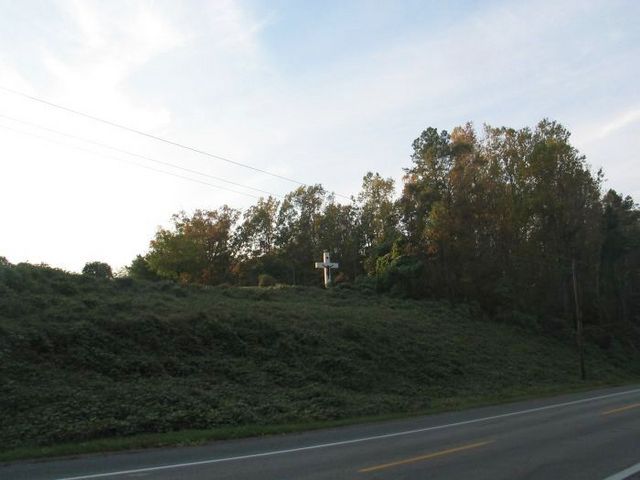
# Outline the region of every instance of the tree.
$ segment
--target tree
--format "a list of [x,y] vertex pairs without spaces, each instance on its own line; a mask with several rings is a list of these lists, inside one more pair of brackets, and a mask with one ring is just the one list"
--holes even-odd
[[640,326],[640,212],[630,196],[624,197],[613,190],[609,190],[604,196],[602,201],[603,205],[602,218],[603,240],[601,252],[601,265],[599,275],[598,296],[600,300],[601,312],[608,325],[614,325],[621,337],[626,337]]
[[279,210],[276,229],[276,245],[279,250],[279,254],[286,258],[291,270],[290,283],[311,285],[317,283],[317,273],[314,268],[314,263],[321,255],[324,247],[320,242],[321,218],[322,211],[326,200],[326,191],[319,184],[310,186],[302,186],[285,196]]
[[261,276],[282,283],[318,285],[320,276],[313,263],[328,249],[347,279],[367,272],[379,290],[410,297],[434,296],[477,303],[486,311],[502,318],[523,318],[517,312],[534,313],[543,327],[564,335],[570,331],[574,314],[584,319],[586,333],[616,331],[619,336],[640,340],[640,213],[633,200],[611,191],[601,196],[602,172],[593,172],[583,156],[570,143],[570,132],[559,123],[544,119],[533,128],[484,127],[479,133],[470,122],[449,131],[426,128],[413,143],[412,165],[406,169],[400,198],[396,200],[394,180],[369,171],[363,178],[362,190],[350,204],[340,204],[319,185],[301,186],[280,201],[268,196],[247,209],[236,229],[239,213],[225,206],[217,210],[174,215],[172,229],[159,229],[146,256],[136,258],[129,269],[131,275],[151,278],[155,275],[190,282],[214,284],[233,280],[242,285],[255,285]]
[[239,216],[239,212],[226,206],[211,211],[197,210],[190,217],[184,211],[172,217],[173,229],[159,229],[151,243],[146,259],[150,268],[162,277],[188,282],[214,285],[232,280],[232,263],[234,255],[232,243],[233,228]]
[[449,246],[448,227],[451,199],[449,188],[449,176],[451,169],[451,152],[450,137],[447,131],[439,131],[429,126],[413,143],[412,168],[406,169],[403,191],[399,203],[407,239],[407,253],[416,256],[433,266],[425,270],[430,277],[425,280],[432,286],[434,294],[453,296],[454,283],[451,271],[447,247]]
[[[577,259],[580,265],[593,265],[597,256],[599,240],[598,226],[600,175],[591,172],[584,158],[569,142],[569,132],[558,123],[543,119],[534,130],[484,127],[484,137],[478,138],[472,124],[454,128],[451,134],[428,128],[414,142],[413,167],[407,170],[403,194],[400,200],[409,253],[416,255],[427,264],[425,281],[434,293],[456,298],[475,299],[491,310],[497,307],[535,308],[542,312],[567,317],[571,314],[571,259]],[[584,292],[593,291],[595,275],[590,269],[582,267],[579,275]]]
[[399,220],[398,208],[394,200],[395,185],[393,179],[382,177],[377,173],[368,172],[363,178],[361,190],[357,198],[359,209],[359,225],[362,236],[362,254],[366,257],[365,264],[365,269],[370,275],[375,272],[376,258],[388,252],[391,245],[400,235],[398,226]]
[[234,242],[240,255],[247,259],[253,258],[272,253],[275,248],[277,215],[280,202],[271,196],[266,199],[260,198],[256,204],[250,207],[244,213],[242,223],[236,233]]
[[145,257],[141,255],[137,255],[135,259],[132,261],[131,265],[126,268],[126,274],[132,278],[143,280],[155,281],[160,279],[160,277],[151,267],[149,263]]
[[97,261],[86,263],[82,271],[83,275],[89,276],[101,279],[109,279],[113,278],[112,268],[106,263]]
[[[354,278],[363,273],[362,264],[362,254],[364,243],[363,230],[358,220],[358,209],[353,205],[342,205],[332,201],[327,203],[320,217],[319,232],[319,243],[323,250],[330,251],[332,259],[340,264],[339,272],[343,273],[341,278],[345,281]],[[315,272],[316,278],[319,272]]]

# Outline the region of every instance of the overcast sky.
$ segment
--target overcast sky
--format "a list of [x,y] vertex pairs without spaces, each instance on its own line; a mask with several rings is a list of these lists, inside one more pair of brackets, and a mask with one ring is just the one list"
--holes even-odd
[[[640,200],[640,2],[635,0],[471,1],[234,1],[88,1],[0,0],[0,85],[307,183],[319,183],[344,196],[356,193],[366,170],[399,179],[410,162],[410,144],[428,125],[448,130],[467,121],[517,127],[532,126],[544,116],[560,121],[573,132],[573,141],[594,168],[604,167],[608,186]],[[103,260],[117,269],[145,250],[159,225],[167,226],[171,215],[182,209],[215,208],[225,203],[243,209],[256,199],[156,171],[162,170],[216,185],[222,182],[54,133],[58,131],[281,195],[296,185],[61,111],[0,90],[0,254],[14,263],[28,261],[79,271],[86,261]],[[257,191],[225,184],[249,195]]]

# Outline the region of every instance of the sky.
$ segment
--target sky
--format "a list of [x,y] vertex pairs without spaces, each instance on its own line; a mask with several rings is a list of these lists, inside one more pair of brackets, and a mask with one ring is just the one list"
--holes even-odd
[[357,194],[364,174],[370,170],[401,182],[403,168],[410,166],[411,142],[428,126],[449,130],[466,122],[518,128],[533,126],[544,117],[559,121],[572,132],[572,141],[594,169],[604,168],[605,186],[640,200],[640,2],[635,0],[433,1],[187,0],[183,1],[89,0],[0,0],[0,254],[12,262],[44,263],[71,271],[80,271],[87,261],[105,261],[117,270],[145,251],[159,226],[169,226],[172,213],[214,208],[227,204],[240,210],[254,203],[262,191],[284,196],[298,184],[82,117],[1,89],[7,88],[308,184],[321,183],[330,191],[347,196]]

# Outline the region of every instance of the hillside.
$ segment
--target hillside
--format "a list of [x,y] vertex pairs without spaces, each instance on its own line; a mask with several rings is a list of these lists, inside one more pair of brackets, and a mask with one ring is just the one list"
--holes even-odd
[[[180,286],[170,282],[148,282],[129,279],[101,280],[48,268],[21,264],[0,266],[0,423],[3,450],[128,435],[189,429],[213,429],[247,425],[273,425],[424,411],[439,408],[579,385],[575,352],[570,339],[542,334],[513,324],[494,322],[467,305],[394,299],[345,288],[330,291],[294,287],[252,288]],[[621,382],[640,375],[640,361],[631,359],[614,345],[607,352],[589,344],[587,351],[588,374],[592,383]]]

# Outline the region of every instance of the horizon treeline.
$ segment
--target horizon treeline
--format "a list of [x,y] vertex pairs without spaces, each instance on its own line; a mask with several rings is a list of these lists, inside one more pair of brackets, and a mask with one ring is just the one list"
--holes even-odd
[[476,303],[491,314],[528,321],[543,321],[548,328],[571,328],[577,295],[590,335],[606,343],[613,338],[640,338],[640,212],[631,197],[602,189],[603,171],[592,172],[584,157],[569,143],[570,132],[559,123],[545,119],[532,129],[495,128],[485,125],[480,133],[469,123],[449,131],[427,128],[413,143],[413,153],[398,196],[393,180],[370,172],[364,175],[361,192],[348,203],[340,203],[320,185],[301,186],[280,199],[262,198],[243,213],[225,205],[213,211],[197,210],[191,215],[181,212],[172,217],[172,227],[158,229],[147,254],[138,256],[128,269],[129,276],[147,279],[170,279],[185,283],[246,285],[269,284],[321,285],[322,273],[313,267],[326,249],[340,265],[335,277],[336,282],[414,298],[445,298]]

